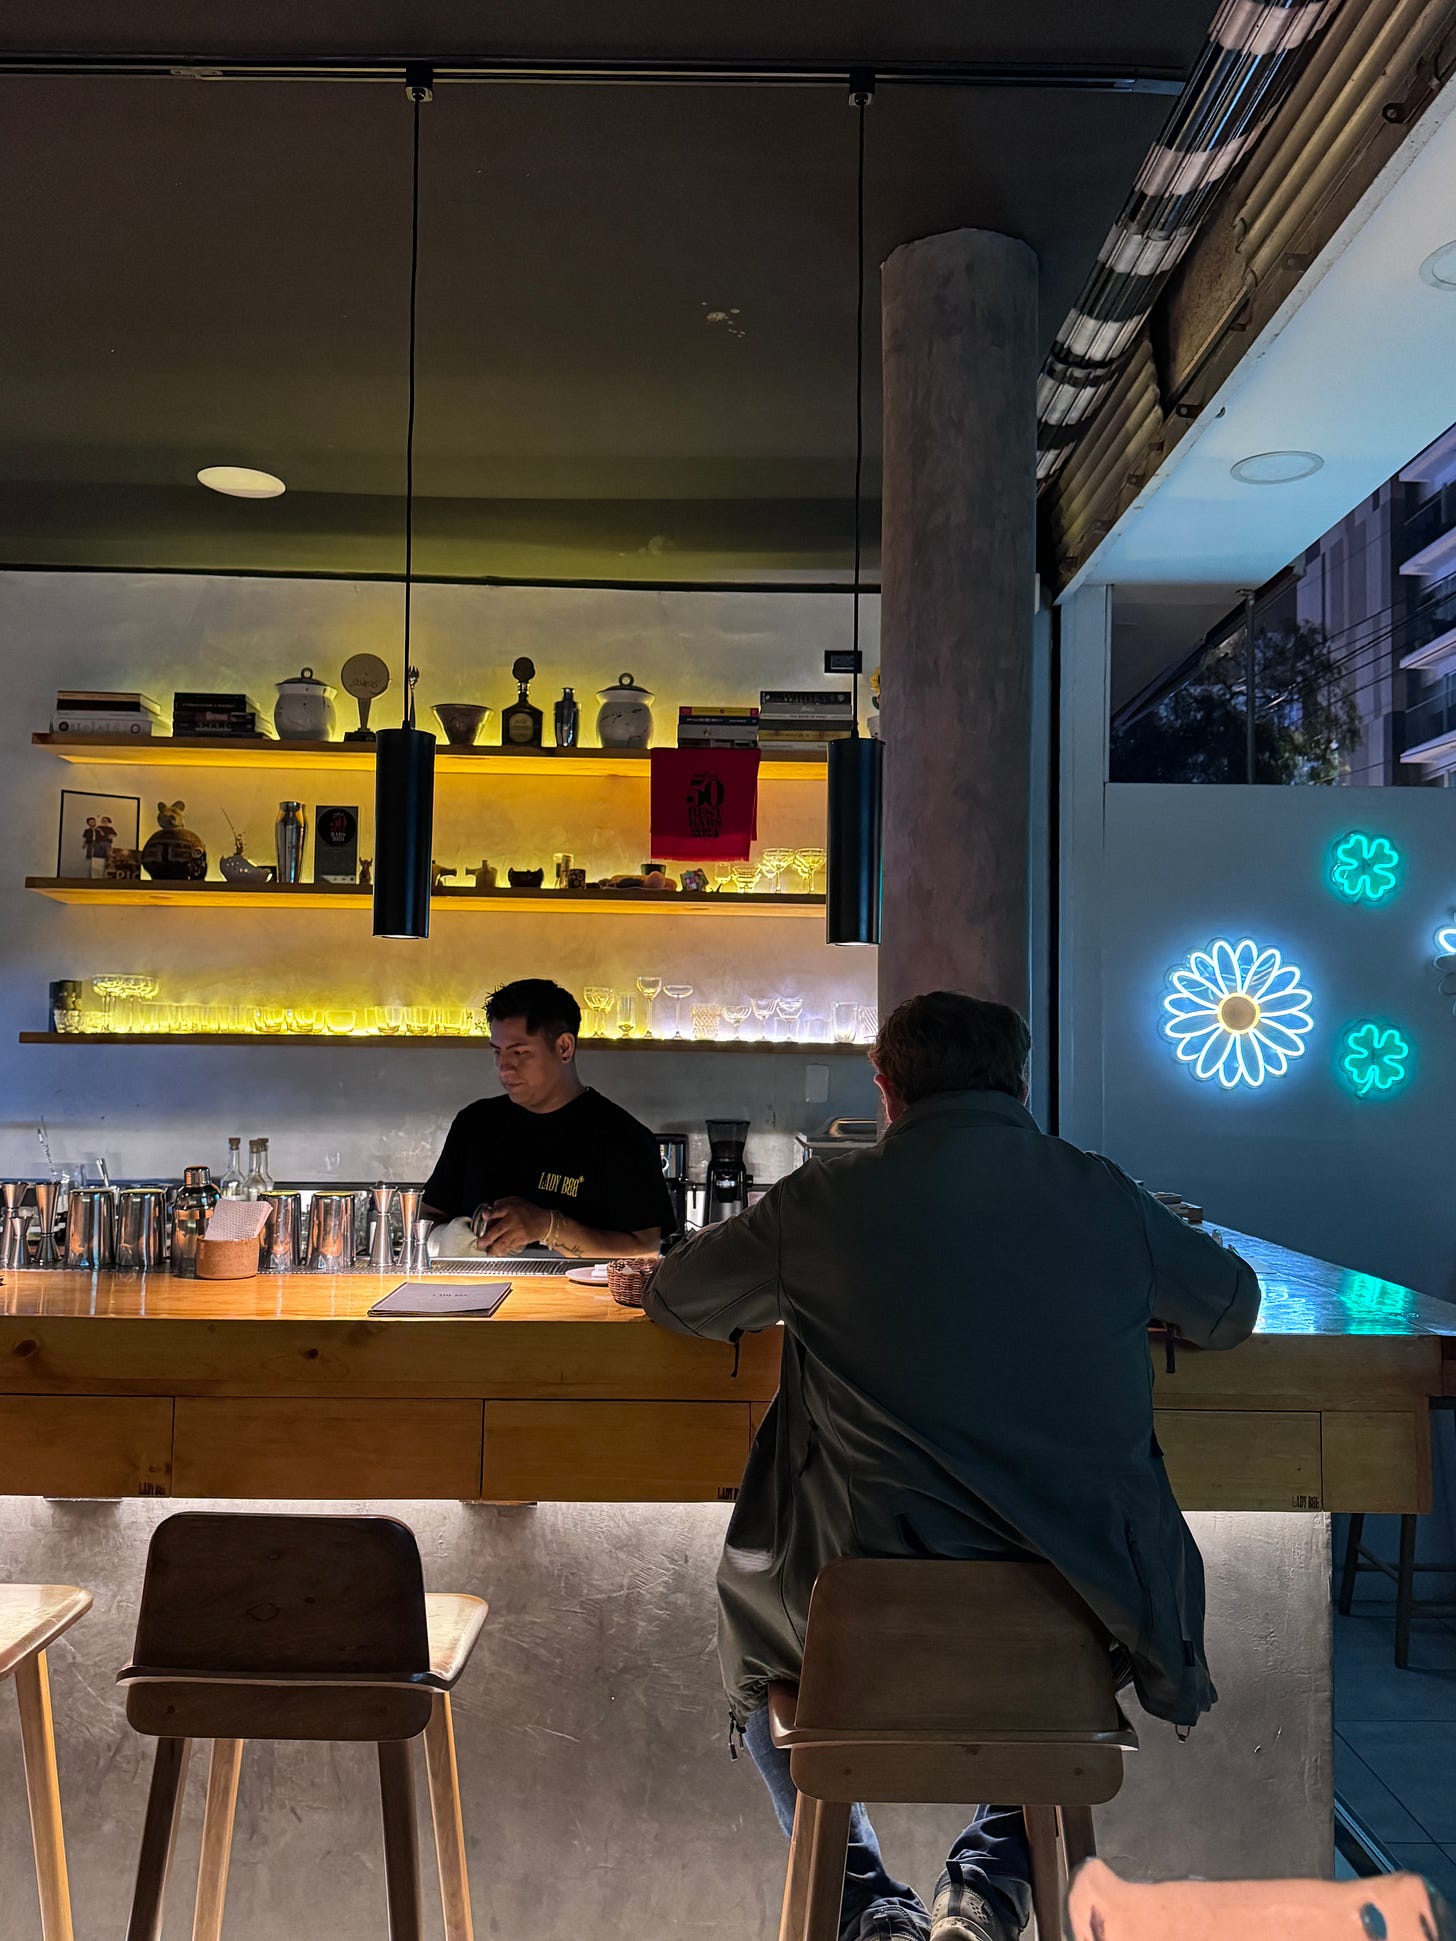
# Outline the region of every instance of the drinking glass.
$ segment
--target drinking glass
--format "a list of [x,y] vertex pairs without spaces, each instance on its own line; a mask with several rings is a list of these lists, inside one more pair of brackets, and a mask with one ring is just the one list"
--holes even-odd
[[400,1035],[404,1032],[407,1020],[406,1009],[403,1005],[396,1002],[390,1002],[383,1006],[383,1028],[387,1036]]
[[716,893],[737,890],[737,873],[734,865],[717,865],[713,871],[713,888]]
[[619,1039],[626,1040],[635,1036],[636,1016],[636,1002],[632,993],[623,993],[618,996],[617,1007],[617,1034]]
[[795,861],[795,851],[785,848],[765,848],[760,851],[759,869],[770,880],[767,886],[770,893],[777,893],[781,888],[783,875]]
[[788,1037],[792,1040],[796,1035],[796,1025],[803,1011],[804,1001],[803,996],[780,996],[777,1001],[777,1014],[790,1026]]
[[709,1004],[694,1004],[691,1008],[692,1032],[695,1041],[715,1041],[718,1035],[720,1012],[718,1006]]
[[824,1016],[807,1014],[800,1020],[798,1034],[799,1042],[820,1045],[828,1044],[830,1040],[830,1031],[829,1020]]
[[857,1042],[864,1044],[872,1044],[878,1033],[879,1026],[878,1009],[872,1006],[859,1006],[857,1010]]
[[407,1035],[420,1036],[428,1036],[430,1029],[430,1007],[421,1005],[413,1005],[407,1008]]
[[796,873],[803,879],[803,889],[805,893],[811,892],[819,875],[824,869],[827,859],[827,852],[823,847],[809,846],[797,851],[793,860]]
[[357,1022],[357,1009],[343,1008],[328,1010],[326,1019],[328,1030],[333,1035],[349,1035],[353,1033]]
[[750,1004],[753,1017],[759,1025],[758,1038],[767,1040],[771,1035],[769,1028],[770,1021],[776,1019],[777,999],[773,996],[751,997]]
[[839,1044],[848,1045],[854,1044],[858,1022],[858,1005],[848,1001],[838,1001],[832,1005],[832,1025],[834,1041]]
[[750,1015],[752,1007],[746,999],[722,1007],[722,1016],[724,1021],[730,1028],[729,1035],[733,1040],[741,1039],[741,1028]]
[[661,977],[639,975],[636,979],[636,988],[645,1000],[645,1025],[644,1036],[648,1038],[654,1037],[655,1000],[662,991],[663,982]]
[[294,1027],[300,1034],[315,1035],[319,1032],[321,1023],[321,1012],[319,1006],[311,1004],[295,1005],[293,1012]]
[[263,1029],[271,1035],[284,1032],[286,1021],[286,1010],[284,1006],[276,1004],[268,1004],[263,1007],[262,1012]]
[[589,1035],[601,1037],[608,1035],[607,1019],[616,1004],[616,993],[607,987],[587,987],[584,992],[589,1018],[592,1022],[592,1029]]
[[746,895],[754,893],[759,887],[762,875],[760,866],[751,862],[735,864],[732,869],[733,888],[737,893]]
[[673,1000],[675,1005],[674,1037],[680,1040],[683,1036],[683,1016],[682,1009],[683,1001],[693,996],[694,988],[691,984],[679,983],[668,983],[663,986],[664,995]]

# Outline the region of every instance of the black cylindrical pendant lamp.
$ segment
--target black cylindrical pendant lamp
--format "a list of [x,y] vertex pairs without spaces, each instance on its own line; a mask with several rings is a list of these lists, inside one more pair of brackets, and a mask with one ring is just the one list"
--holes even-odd
[[374,937],[422,939],[428,937],[430,916],[435,736],[411,726],[378,730],[375,748],[375,871],[373,893],[373,933]]
[[827,942],[840,945],[874,945],[880,942],[881,906],[881,834],[883,771],[883,742],[857,734],[828,744],[827,907]]

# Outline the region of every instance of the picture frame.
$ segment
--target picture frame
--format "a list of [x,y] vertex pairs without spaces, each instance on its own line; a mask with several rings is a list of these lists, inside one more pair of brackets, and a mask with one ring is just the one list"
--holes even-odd
[[61,790],[56,876],[65,879],[104,879],[115,870],[113,854],[135,856],[140,844],[140,798],[107,793]]

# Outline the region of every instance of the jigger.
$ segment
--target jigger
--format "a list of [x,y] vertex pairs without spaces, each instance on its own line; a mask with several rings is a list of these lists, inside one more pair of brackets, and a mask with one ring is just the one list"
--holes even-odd
[[55,1229],[56,1207],[61,1188],[58,1180],[37,1181],[34,1186],[39,1230],[39,1248],[34,1265],[38,1268],[57,1268],[63,1264],[56,1246]]
[[0,1266],[12,1269],[27,1266],[26,1240],[31,1218],[28,1210],[22,1212],[22,1202],[29,1189],[29,1181],[0,1181]]
[[368,1264],[371,1271],[388,1272],[395,1266],[395,1252],[390,1223],[390,1212],[395,1188],[381,1181],[372,1190],[374,1224]]

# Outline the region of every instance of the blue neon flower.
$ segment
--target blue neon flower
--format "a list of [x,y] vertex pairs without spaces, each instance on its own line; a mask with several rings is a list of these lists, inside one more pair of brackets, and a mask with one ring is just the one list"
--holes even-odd
[[1406,1082],[1410,1045],[1395,1027],[1371,1021],[1366,1021],[1351,1027],[1345,1034],[1342,1042],[1340,1066],[1358,1097],[1393,1091]]
[[1268,1077],[1282,1077],[1291,1060],[1304,1054],[1304,1037],[1312,1030],[1311,993],[1302,985],[1299,967],[1285,963],[1279,951],[1246,938],[1236,943],[1217,939],[1205,950],[1192,952],[1184,964],[1168,972],[1169,993],[1163,998],[1164,1034],[1174,1043],[1178,1059],[1200,1080],[1216,1079],[1227,1090],[1242,1083],[1257,1090]]
[[1351,901],[1379,902],[1395,889],[1400,862],[1400,854],[1385,837],[1351,831],[1334,846],[1331,879],[1338,890]]

